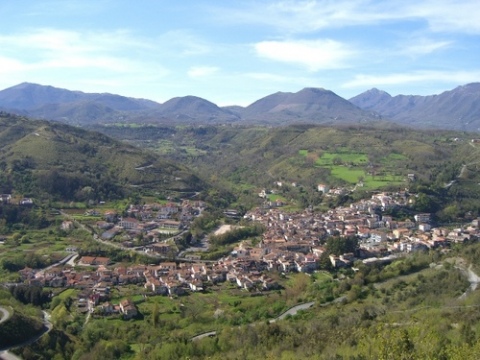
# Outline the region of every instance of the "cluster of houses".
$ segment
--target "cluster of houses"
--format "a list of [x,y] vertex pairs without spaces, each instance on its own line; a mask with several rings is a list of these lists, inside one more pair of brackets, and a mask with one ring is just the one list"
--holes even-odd
[[[390,261],[400,254],[431,248],[446,247],[452,242],[459,243],[480,238],[480,219],[473,220],[468,226],[452,230],[442,227],[432,227],[430,214],[417,214],[410,220],[396,221],[383,213],[390,208],[407,205],[413,195],[404,192],[374,194],[369,200],[362,200],[347,207],[340,207],[324,213],[316,213],[307,210],[296,213],[285,212],[280,208],[260,208],[247,212],[244,218],[263,223],[266,230],[261,241],[255,246],[248,242],[241,242],[229,256],[218,261],[204,262],[165,262],[155,265],[112,266],[109,258],[88,256],[81,257],[76,268],[65,265],[43,271],[37,271],[27,268],[19,271],[24,283],[61,288],[74,288],[80,290],[78,301],[79,310],[108,314],[117,312],[128,318],[136,316],[137,311],[133,302],[125,300],[114,306],[110,302],[110,288],[131,284],[143,286],[145,294],[176,296],[198,291],[222,282],[230,282],[242,289],[260,291],[275,289],[279,287],[271,272],[312,272],[317,269],[321,255],[326,251],[324,244],[328,236],[353,237],[359,238],[359,248],[353,253],[330,255],[331,264],[335,267],[351,266],[356,261],[360,260],[367,264]],[[115,214],[105,214],[105,220],[129,233],[150,232],[149,223],[153,222],[157,224],[168,220],[181,222],[183,216],[194,216],[201,211],[203,204],[185,202],[181,204],[130,206],[128,218],[120,218]]]
[[401,221],[394,221],[391,216],[382,215],[386,210],[407,205],[414,195],[405,192],[387,193],[382,192],[372,195],[371,199],[362,200],[347,207],[340,207],[324,213],[314,213],[307,211],[296,213],[288,213],[279,208],[268,209],[260,208],[247,212],[245,218],[261,222],[266,228],[259,248],[236,248],[237,257],[259,257],[271,267],[278,267],[283,271],[294,270],[307,272],[315,269],[319,258],[325,251],[324,240],[330,236],[353,236],[358,238],[360,245],[355,254],[351,253],[338,256],[330,255],[330,261],[334,267],[351,266],[355,260],[361,260],[366,264],[389,261],[402,253],[448,245],[453,242],[462,242],[480,238],[479,220],[475,220],[468,226],[454,230],[443,227],[431,227],[431,214],[417,214],[411,220]]
[[166,262],[156,265],[110,266],[110,259],[103,257],[90,257],[84,256],[78,261],[78,265],[89,265],[84,268],[79,267],[73,268],[69,265],[61,266],[42,271],[26,268],[19,272],[23,282],[32,285],[60,288],[72,288],[80,290],[77,303],[80,312],[96,312],[100,314],[107,314],[120,313],[126,318],[136,317],[136,309],[134,303],[124,301],[117,305],[113,305],[109,302],[111,288],[132,284],[143,286],[145,293],[153,295],[178,296],[193,292],[202,291],[208,286],[228,281],[243,289],[260,291],[278,288],[278,283],[265,274],[268,266],[265,262],[245,259],[228,259],[218,262],[202,263],[186,263]]
[[174,234],[184,229],[188,228],[191,221],[202,212],[206,205],[203,201],[193,201],[185,200],[181,203],[170,202],[163,204],[154,203],[142,205],[130,205],[123,217],[114,211],[106,211],[103,215],[104,220],[96,222],[96,226],[101,233],[100,237],[105,240],[112,240],[117,234],[122,234],[122,245],[125,247],[134,247],[133,239],[141,237],[143,240],[142,244],[137,244],[145,247],[146,251],[154,252],[165,255],[171,251],[171,245],[163,243],[158,243],[164,234]]

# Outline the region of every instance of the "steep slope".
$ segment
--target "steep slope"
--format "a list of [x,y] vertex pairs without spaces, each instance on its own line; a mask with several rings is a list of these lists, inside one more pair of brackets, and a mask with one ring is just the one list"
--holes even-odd
[[14,190],[25,195],[37,197],[42,194],[68,200],[84,200],[88,198],[102,199],[120,197],[133,188],[155,189],[157,191],[201,191],[206,185],[183,166],[162,159],[155,155],[112,139],[104,135],[58,123],[52,123],[45,121],[34,121],[1,113],[0,122],[0,162],[2,190],[6,192]]
[[362,110],[348,101],[340,97],[331,91],[317,88],[306,88],[296,93],[283,93],[281,92],[270,95],[257,101],[245,108],[243,115],[245,119],[250,121],[255,120],[264,121],[270,123],[277,123],[307,121],[317,123],[345,123],[363,121],[371,121],[377,119],[374,115]]
[[398,95],[394,97],[380,96],[372,96],[373,89],[350,99],[352,103],[366,110],[370,109],[401,124],[412,125],[420,127],[430,127],[461,130],[468,131],[480,131],[480,83],[473,83],[458,87],[450,91],[446,91],[438,95],[423,96],[413,95]]

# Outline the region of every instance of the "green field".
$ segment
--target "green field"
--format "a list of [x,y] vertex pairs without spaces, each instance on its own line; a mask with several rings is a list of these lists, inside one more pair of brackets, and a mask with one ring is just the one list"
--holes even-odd
[[324,152],[321,157],[316,160],[316,165],[321,166],[330,166],[335,164],[336,162],[345,164],[356,165],[356,166],[360,165],[364,165],[368,163],[368,158],[366,154],[356,153],[352,153],[346,152],[338,153]]
[[279,200],[285,203],[287,202],[285,198],[282,196],[278,194],[268,194],[267,196],[268,200],[273,202]]
[[393,172],[396,168],[395,163],[399,161],[405,161],[406,157],[404,155],[393,153],[385,157],[381,160],[382,168],[381,174],[373,175],[368,173],[367,168],[369,161],[367,154],[350,151],[346,148],[342,148],[337,152],[323,152],[320,157],[308,152],[308,150],[299,150],[299,155],[304,157],[311,156],[315,159],[314,166],[326,168],[330,169],[332,177],[353,185],[362,180],[365,189],[375,189],[391,185],[399,185],[403,183],[403,176],[394,175]]
[[357,168],[350,168],[342,166],[331,166],[331,174],[335,177],[351,184],[355,184],[358,183],[360,178],[363,178],[364,188],[370,189],[374,189],[390,185],[399,185],[403,183],[403,177],[399,176],[395,176],[390,174],[386,174],[374,176],[366,173],[365,170]]

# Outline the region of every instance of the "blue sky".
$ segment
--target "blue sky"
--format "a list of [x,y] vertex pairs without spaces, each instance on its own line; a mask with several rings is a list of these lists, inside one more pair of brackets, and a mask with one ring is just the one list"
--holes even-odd
[[296,92],[305,87],[323,87],[347,99],[375,86],[392,94],[436,94],[463,84],[480,81],[480,2],[476,0],[371,0],[272,1],[268,0],[148,0],[138,1],[116,0],[20,0],[0,2],[0,90],[25,81],[88,92],[107,92],[163,102],[175,96],[196,95],[221,105],[247,105],[260,98],[278,91]]

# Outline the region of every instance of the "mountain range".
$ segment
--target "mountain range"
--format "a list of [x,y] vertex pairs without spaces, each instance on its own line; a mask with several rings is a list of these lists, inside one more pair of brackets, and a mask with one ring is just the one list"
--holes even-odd
[[412,95],[398,95],[393,97],[389,94],[385,92],[374,88],[350,99],[350,102],[363,109],[376,112],[383,117],[400,124],[423,127],[431,127],[469,131],[480,131],[480,83],[471,83],[437,95],[424,96]]
[[195,96],[175,97],[162,104],[150,100],[133,98],[105,93],[86,93],[30,83],[23,83],[0,91],[0,110],[28,116],[34,118],[58,121],[81,126],[102,123],[148,123],[171,124],[222,124],[227,123],[281,125],[296,123],[339,124],[366,122],[391,121],[397,124],[423,128],[438,128],[471,131],[480,131],[480,83],[467,84],[437,95],[422,96],[416,95],[401,95],[393,96],[381,90],[372,89],[347,100],[329,90],[318,88],[305,88],[295,93],[287,92],[279,92],[266,96],[245,107],[236,106],[220,107],[209,101]]

